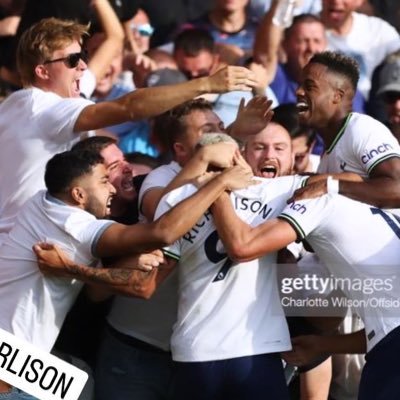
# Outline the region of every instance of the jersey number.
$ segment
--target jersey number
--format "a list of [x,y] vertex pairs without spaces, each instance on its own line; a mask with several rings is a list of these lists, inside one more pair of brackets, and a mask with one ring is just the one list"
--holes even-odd
[[[376,214],[380,215],[389,226],[399,239],[400,237],[400,228],[387,213],[380,209],[379,208],[371,207],[371,211],[373,215],[377,215]],[[400,219],[397,215],[391,214],[399,224],[400,224]]]
[[223,280],[226,276],[229,270],[232,266],[233,262],[228,258],[226,253],[221,253],[217,251],[217,244],[219,240],[218,231],[213,231],[207,238],[205,241],[205,253],[209,261],[213,263],[217,263],[225,259],[226,259],[224,263],[213,280],[212,282],[217,282]]

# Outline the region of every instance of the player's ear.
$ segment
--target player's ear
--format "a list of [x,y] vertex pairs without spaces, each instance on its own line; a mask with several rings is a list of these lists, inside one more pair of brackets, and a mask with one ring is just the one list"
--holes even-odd
[[345,94],[344,90],[340,88],[336,88],[334,92],[333,103],[335,104],[339,104],[342,100]]
[[86,199],[86,194],[85,190],[82,187],[78,186],[74,186],[70,191],[71,196],[74,202],[75,202],[79,205],[83,205],[85,203]]

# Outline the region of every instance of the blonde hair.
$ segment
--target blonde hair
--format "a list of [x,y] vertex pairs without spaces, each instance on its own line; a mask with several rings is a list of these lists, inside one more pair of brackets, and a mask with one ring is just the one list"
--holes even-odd
[[69,45],[74,41],[82,42],[83,37],[88,35],[88,30],[89,26],[80,24],[73,21],[57,19],[58,18],[47,18],[40,21],[25,31],[22,35],[19,41],[17,51],[17,66],[23,85],[30,85],[34,83],[35,79],[35,67],[50,59],[55,51],[63,49]]
[[213,144],[219,143],[221,142],[238,144],[236,140],[227,134],[219,132],[215,133],[204,133],[199,140],[196,145],[196,147],[202,147]]

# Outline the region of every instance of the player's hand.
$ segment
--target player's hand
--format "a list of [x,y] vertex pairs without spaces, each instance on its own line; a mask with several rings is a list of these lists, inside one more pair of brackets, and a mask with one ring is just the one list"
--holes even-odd
[[291,339],[292,345],[292,350],[281,354],[283,359],[289,364],[298,366],[302,366],[310,364],[325,354],[318,350],[319,349],[318,342],[320,337],[316,335],[305,335],[301,336],[295,337]]
[[57,245],[45,242],[41,242],[33,245],[33,250],[36,255],[40,271],[45,275],[57,276],[61,277],[68,276],[69,267],[73,265],[73,261],[67,257],[67,255]]
[[208,87],[207,92],[210,93],[223,93],[231,91],[251,91],[253,87],[257,86],[257,80],[254,73],[248,69],[244,67],[236,66],[226,66],[213,74],[207,78]]
[[223,142],[219,142],[209,145],[203,146],[201,150],[205,161],[210,165],[223,169],[233,166],[234,161],[233,161],[235,154],[239,151],[237,143]]
[[302,188],[297,189],[293,194],[293,196],[287,200],[288,204],[294,201],[298,201],[308,199],[316,198],[321,196],[327,193],[327,179],[323,179],[325,180],[320,180],[312,183]]
[[228,128],[230,136],[243,139],[251,135],[255,135],[264,129],[268,124],[273,116],[272,105],[272,101],[265,96],[255,96],[245,105],[244,99],[241,100],[235,121]]
[[253,185],[260,183],[260,182],[253,179],[254,177],[252,171],[240,165],[235,165],[235,166],[227,169],[222,172],[220,176],[224,179],[225,186],[227,191],[232,191],[244,188]]
[[193,179],[192,183],[199,189],[206,184],[211,180],[221,173],[222,172],[207,172]]
[[150,253],[145,253],[132,255],[123,257],[118,259],[113,265],[114,268],[127,269],[134,269],[146,272],[149,272],[156,268],[165,263],[164,253],[160,250],[155,250]]

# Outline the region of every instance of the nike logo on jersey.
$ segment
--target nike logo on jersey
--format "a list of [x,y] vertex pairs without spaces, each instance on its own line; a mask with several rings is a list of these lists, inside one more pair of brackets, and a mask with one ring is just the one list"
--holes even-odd
[[343,171],[345,171],[345,168],[347,164],[345,161],[341,161],[340,164],[340,169]]

